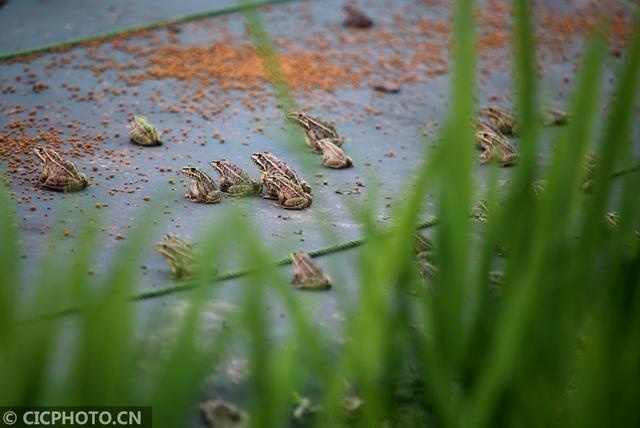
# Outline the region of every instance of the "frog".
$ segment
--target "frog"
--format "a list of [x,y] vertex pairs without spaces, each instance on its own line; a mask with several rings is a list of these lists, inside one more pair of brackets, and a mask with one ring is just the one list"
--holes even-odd
[[[300,180],[296,172],[283,161],[268,151],[264,151],[251,154],[251,159],[257,166],[261,172],[261,184],[263,184],[265,174],[280,174],[287,177],[301,187],[304,192],[310,195],[311,193],[311,188],[306,181]],[[269,193],[276,191],[273,189],[269,189],[268,187],[262,186],[266,193],[265,192],[266,197],[276,198],[278,197],[276,193]]]
[[424,280],[433,280],[437,276],[438,268],[434,265],[433,248],[432,241],[423,233],[417,231],[414,236],[414,246],[413,250],[414,256],[414,262],[420,276]]
[[[620,214],[616,211],[611,211],[613,212],[608,212],[605,217],[609,225],[615,229],[619,228],[620,222]],[[635,237],[636,239],[640,240],[640,233],[639,229],[634,231]]]
[[517,134],[517,120],[515,116],[506,110],[497,106],[489,105],[481,108],[480,113],[490,121],[498,131],[505,135],[512,136]]
[[222,194],[217,188],[214,181],[203,171],[197,167],[187,166],[180,169],[180,173],[181,173],[191,178],[187,194],[185,196],[191,201],[210,204],[220,202]]
[[225,159],[211,161],[211,165],[220,175],[220,191],[233,196],[244,196],[253,195],[260,192],[260,185],[243,170],[237,166],[229,162]]
[[339,169],[348,168],[354,165],[351,158],[345,154],[345,152],[330,139],[323,139],[316,142],[322,153],[321,162],[322,165],[330,168]]
[[291,284],[297,289],[320,290],[329,290],[332,286],[332,280],[315,264],[307,253],[300,251],[296,251],[290,255],[293,265],[293,274]]
[[414,236],[414,255],[416,259],[421,259],[425,260],[432,261],[432,257],[433,245],[431,241],[425,234],[420,232],[416,232]]
[[43,163],[43,170],[39,178],[39,184],[43,187],[49,188],[49,189],[66,193],[78,191],[82,190],[89,186],[89,181],[85,175],[79,172],[75,164],[70,161],[66,160],[57,152],[51,148],[43,147],[36,147],[34,151],[36,155]]
[[193,249],[193,245],[173,233],[166,234],[163,242],[154,245],[154,250],[164,257],[170,266],[172,278],[177,280],[186,279],[192,277],[197,267],[197,259]]
[[306,193],[300,184],[292,180],[288,176],[281,174],[274,174],[266,173],[263,178],[263,185],[266,189],[268,197],[275,194],[278,201],[278,206],[285,209],[300,210],[309,207],[312,202],[312,197]]
[[569,121],[569,114],[561,110],[549,107],[544,107],[539,111],[540,119],[545,126],[566,125]]
[[291,121],[299,125],[304,130],[305,138],[305,143],[313,150],[317,152],[321,152],[321,148],[317,144],[319,140],[329,139],[336,145],[340,147],[344,144],[344,139],[337,131],[334,125],[330,123],[301,112],[293,111],[287,113],[285,116],[286,120]]
[[315,404],[310,398],[303,396],[299,395],[297,392],[293,391],[294,400],[296,405],[295,409],[293,411],[293,417],[299,420],[303,420],[307,418],[318,412],[322,411],[323,406],[319,404]]
[[209,427],[210,426],[217,428],[247,428],[250,424],[249,415],[243,410],[231,403],[218,398],[210,398],[199,406]]
[[161,138],[162,134],[158,132],[155,126],[144,116],[134,116],[134,117],[130,125],[129,137],[133,143],[143,146],[153,146],[162,144]]
[[496,132],[494,133],[500,132],[490,124],[479,118],[475,117],[470,119],[471,124],[475,133],[484,132]]
[[489,218],[489,209],[488,205],[486,201],[481,199],[474,203],[471,210],[471,217],[476,220],[482,223],[487,223]]
[[518,157],[518,153],[514,146],[509,141],[507,138],[497,131],[493,130],[480,130],[475,133],[476,144],[482,151],[478,158],[481,164],[485,164],[493,160],[497,160],[502,167],[510,166],[516,163]]
[[434,265],[432,261],[425,259],[416,259],[414,262],[417,269],[419,275],[421,279],[426,281],[429,280],[434,280],[437,276],[438,272],[438,268]]
[[547,185],[547,180],[541,179],[536,179],[531,183],[531,187],[536,197],[540,197],[543,193]]

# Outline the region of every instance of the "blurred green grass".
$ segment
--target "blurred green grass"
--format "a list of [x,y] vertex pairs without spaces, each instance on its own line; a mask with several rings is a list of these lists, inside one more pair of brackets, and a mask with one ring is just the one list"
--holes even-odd
[[[472,134],[467,122],[474,110],[475,53],[472,3],[459,0],[455,8],[455,39],[451,105],[437,153],[425,163],[405,201],[394,213],[394,229],[380,230],[370,206],[357,211],[366,231],[357,266],[360,276],[356,307],[347,315],[345,342],[336,355],[310,314],[306,313],[265,245],[254,240],[253,226],[237,213],[201,234],[202,266],[214,265],[223,252],[238,252],[251,270],[242,279],[240,308],[225,320],[227,327],[203,334],[203,306],[216,296],[217,283],[206,269],[187,287],[188,309],[173,333],[149,349],[143,338],[169,321],[160,316],[141,330],[131,298],[137,279],[136,260],[150,248],[156,231],[151,225],[139,224],[99,285],[87,272],[100,246],[94,238],[101,219],[87,219],[73,240],[74,258],[52,251],[45,254],[33,283],[20,285],[19,232],[5,188],[0,189],[0,397],[2,405],[66,404],[71,405],[152,404],[156,426],[176,427],[188,424],[207,389],[205,379],[215,376],[234,343],[246,344],[249,372],[247,409],[251,426],[291,426],[295,395],[308,397],[323,410],[301,423],[310,426],[528,426],[640,426],[640,251],[634,230],[640,222],[640,171],[632,170],[615,182],[611,179],[615,167],[627,167],[631,154],[628,146],[640,76],[640,32],[636,29],[617,77],[615,92],[602,136],[594,133],[605,46],[603,35],[596,35],[586,50],[571,104],[571,121],[555,142],[550,165],[541,170],[536,163],[539,132],[531,5],[525,0],[514,0],[514,46],[515,90],[522,132],[521,157],[508,186],[499,188],[494,173],[487,192],[488,220],[477,235],[468,213],[472,207],[474,159]],[[439,224],[434,244],[438,276],[425,285],[413,262],[414,234],[428,189],[436,192]],[[295,104],[277,67],[277,55],[256,10],[249,10],[246,19],[274,82],[276,95],[285,110]],[[292,325],[285,337],[274,341],[273,322],[265,308],[267,287],[274,291]],[[581,161],[588,148],[597,151],[595,187],[589,194],[579,190]],[[509,250],[504,265],[505,282],[496,296],[486,277],[498,262],[494,249],[499,243]],[[608,227],[605,216],[613,204],[621,216],[618,228]],[[345,398],[359,397],[364,404],[356,412],[345,411]],[[548,180],[543,193],[537,197],[530,186],[536,177]],[[72,307],[80,310],[69,317],[43,316]],[[619,183],[620,197],[612,199],[613,186]],[[48,275],[53,268],[63,274]]]

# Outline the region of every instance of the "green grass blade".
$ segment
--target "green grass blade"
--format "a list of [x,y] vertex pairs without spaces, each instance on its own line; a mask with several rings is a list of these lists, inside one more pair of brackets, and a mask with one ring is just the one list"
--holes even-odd
[[[609,195],[609,190],[612,183],[609,179],[613,171],[614,165],[622,154],[630,155],[624,148],[631,136],[631,123],[640,83],[640,19],[637,19],[636,27],[629,45],[626,61],[619,74],[618,83],[613,96],[613,102],[609,117],[604,130],[603,141],[598,154],[598,161],[595,172],[595,183],[593,191],[593,196],[587,208],[589,214],[585,223],[583,232],[586,238],[593,243],[598,239],[599,224],[605,213]],[[623,203],[624,211],[622,230],[627,230],[631,227],[630,223],[633,218],[633,205],[628,198],[633,198],[631,189],[626,184],[624,196],[626,195]]]
[[[518,227],[528,230],[518,235],[516,243],[520,245],[509,258],[507,275],[510,280],[510,290],[505,296],[501,311],[496,320],[493,340],[477,382],[464,413],[464,420],[478,426],[490,424],[499,399],[518,368],[524,351],[527,332],[536,314],[543,310],[541,305],[551,285],[557,283],[545,276],[560,255],[559,251],[571,236],[570,221],[573,215],[571,202],[573,198],[568,196],[576,193],[580,161],[590,130],[578,129],[593,122],[601,74],[604,46],[601,39],[596,39],[589,48],[579,80],[571,113],[575,121],[566,131],[564,143],[570,145],[557,149],[552,162],[548,187],[545,191],[537,220],[533,225],[520,223]],[[556,267],[557,280],[563,277],[562,270]],[[524,242],[529,242],[529,248],[524,248]],[[508,242],[515,242],[513,237]],[[508,213],[509,218],[514,218]]]
[[10,203],[4,186],[0,183],[0,260],[2,260],[2,269],[0,269],[0,325],[0,370],[5,366],[1,363],[3,359],[7,358],[6,352],[11,349],[14,338],[16,318],[19,310],[17,306],[18,300],[17,290],[18,282],[18,271],[19,261],[18,257],[20,253],[18,246],[18,237],[15,220],[12,212],[13,208]]

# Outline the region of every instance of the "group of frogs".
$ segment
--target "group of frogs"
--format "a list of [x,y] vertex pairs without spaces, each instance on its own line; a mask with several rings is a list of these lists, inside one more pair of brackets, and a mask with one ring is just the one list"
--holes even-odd
[[[190,200],[203,203],[219,203],[223,195],[244,196],[262,194],[264,198],[277,199],[279,207],[287,209],[304,209],[312,204],[311,188],[291,167],[270,152],[265,151],[251,154],[251,159],[260,171],[260,177],[257,181],[239,167],[224,159],[213,160],[210,164],[220,175],[219,187],[201,168],[190,166],[181,168],[179,172],[191,178],[186,196]],[[517,136],[518,126],[515,116],[504,109],[494,106],[485,106],[480,111],[480,116],[472,119],[477,147],[482,151],[478,159],[482,164],[497,160],[502,166],[512,165],[517,161],[518,153],[506,136]],[[305,143],[314,151],[322,154],[321,164],[331,168],[344,168],[352,166],[353,162],[341,148],[345,140],[337,131],[334,125],[301,112],[286,113],[285,119],[299,125],[303,131]],[[43,163],[43,170],[39,180],[42,185],[51,189],[67,192],[81,190],[90,185],[87,177],[78,171],[75,165],[50,148],[38,147],[34,151]],[[194,274],[198,265],[198,257],[193,245],[174,234],[167,234],[164,241],[154,246],[155,250],[167,260],[175,279],[186,279]],[[290,257],[294,267],[292,282],[295,288],[326,289],[331,288],[331,279],[303,252],[293,252]],[[142,146],[161,145],[161,135],[148,119],[142,116],[135,116],[131,124],[129,135],[133,142]],[[431,243],[425,236],[417,234],[415,260],[422,277],[433,277],[438,272],[432,261]],[[546,108],[541,113],[541,118],[546,125],[565,124],[568,120],[568,115],[562,111]]]
[[[312,204],[311,188],[290,166],[270,152],[265,151],[252,154],[251,159],[260,171],[260,179],[256,181],[241,168],[224,159],[213,160],[210,164],[220,175],[219,187],[201,168],[190,166],[181,168],[179,172],[191,178],[186,196],[190,200],[203,203],[219,203],[223,195],[242,196],[261,194],[264,198],[276,199],[280,208],[300,210],[308,207]],[[344,138],[338,134],[334,125],[300,112],[289,112],[285,119],[296,122],[303,130],[306,144],[315,151],[322,154],[321,164],[331,168],[346,168],[354,164],[341,148]],[[82,190],[89,185],[89,181],[71,161],[65,159],[52,148],[37,147],[34,151],[44,166],[39,179],[40,185],[56,191],[69,192]],[[192,245],[176,235],[168,234],[162,243],[155,245],[154,249],[169,262],[174,279],[183,279],[192,276],[197,265],[197,256]],[[308,254],[296,251],[290,256],[294,267],[292,282],[295,288],[327,289],[331,287],[331,279],[314,264]],[[161,134],[145,116],[135,116],[130,125],[129,135],[133,143],[143,146],[162,145]]]
[[[210,163],[220,176],[220,187],[200,168],[189,166],[182,168],[180,172],[192,179],[186,196],[193,201],[207,203],[218,203],[224,194],[235,196],[244,196],[262,193],[264,197],[278,200],[278,206],[287,209],[304,209],[312,204],[311,187],[304,181],[299,179],[298,174],[283,161],[271,153],[266,151],[252,154],[251,158],[261,172],[260,179],[256,181],[240,168],[224,159],[215,160]],[[345,154],[341,147],[345,140],[338,133],[334,125],[300,112],[291,112],[286,115],[286,119],[296,122],[303,130],[306,144],[315,151],[322,154],[321,164],[331,168],[346,168],[353,165],[352,159]],[[39,181],[42,186],[55,190],[66,192],[82,190],[89,185],[89,181],[85,175],[79,172],[75,165],[50,148],[39,147],[34,150],[44,165]],[[161,134],[145,116],[136,116],[131,123],[129,135],[133,142],[142,146],[162,145]]]
[[[297,173],[283,161],[271,153],[266,151],[251,154],[251,159],[261,172],[258,182],[239,167],[224,159],[214,160],[210,164],[218,173],[220,177],[219,186],[200,168],[189,166],[180,169],[181,173],[191,178],[186,197],[193,201],[207,203],[218,203],[224,194],[234,196],[248,196],[262,193],[264,198],[278,199],[278,206],[287,209],[304,209],[312,204],[311,188],[307,182],[299,178]],[[354,164],[341,148],[345,138],[340,136],[333,125],[300,112],[291,112],[286,115],[286,119],[294,121],[303,129],[306,144],[315,151],[322,153],[321,164],[331,168],[346,168]],[[184,279],[195,275],[198,264],[198,259],[191,244],[173,234],[167,234],[164,241],[153,248],[166,259],[172,270],[172,276],[176,279]],[[329,289],[332,285],[331,279],[315,264],[307,253],[298,250],[290,255],[293,266],[292,284],[295,288],[306,289]]]
[[[516,136],[518,133],[518,125],[516,117],[508,111],[496,106],[485,106],[480,109],[480,116],[471,120],[475,135],[476,147],[482,151],[478,158],[480,163],[484,164],[492,161],[496,161],[502,166],[509,166],[515,164],[518,158],[518,153],[516,149],[506,136]],[[540,113],[540,120],[547,126],[561,125],[567,123],[569,117],[567,113],[553,108],[543,108]]]
[[[36,147],[34,151],[37,157],[41,160],[43,167],[41,174],[38,181],[41,186],[54,190],[67,193],[82,190],[89,186],[90,183],[85,174],[80,173],[76,166],[70,161],[65,159],[53,149],[46,147]],[[161,135],[145,116],[136,116],[131,123],[129,135],[132,141],[137,144],[145,146],[157,145],[161,144]]]
[[220,175],[219,189],[212,178],[199,168],[190,166],[179,169],[181,173],[191,178],[186,197],[194,202],[211,203],[220,202],[223,194],[233,196],[248,196],[262,193],[263,197],[277,200],[280,208],[297,210],[309,207],[312,202],[311,189],[307,182],[300,179],[295,171],[283,161],[271,153],[266,151],[252,154],[251,159],[257,166],[261,173],[259,181],[255,180],[241,168],[224,159],[214,160],[210,164]]
[[315,152],[322,154],[321,161],[321,165],[331,168],[338,169],[347,168],[353,166],[353,162],[351,158],[346,155],[342,148],[342,146],[345,140],[337,131],[334,125],[330,123],[300,112],[288,112],[284,118],[299,125],[303,129],[305,144]]
[[[260,194],[265,198],[276,199],[280,208],[298,210],[309,207],[312,202],[311,189],[308,183],[300,179],[295,171],[283,161],[270,152],[265,151],[252,154],[251,159],[260,171],[260,179],[257,181],[239,167],[224,159],[214,160],[210,164],[220,175],[219,188],[215,183],[204,171],[196,167],[186,166],[179,171],[192,179],[186,197],[193,201],[207,203],[218,203],[224,194],[234,196],[244,196]],[[322,165],[332,168],[345,168],[353,165],[351,158],[347,156],[341,147],[345,139],[339,135],[334,125],[300,112],[291,112],[286,115],[286,119],[296,122],[303,130],[305,143],[314,151],[322,154],[321,161]]]
[[[181,173],[192,179],[186,197],[195,202],[216,203],[220,201],[223,194],[234,196],[247,196],[261,193],[264,197],[278,200],[278,206],[285,209],[299,210],[309,207],[312,202],[311,189],[307,182],[300,180],[297,173],[282,160],[267,151],[252,154],[251,159],[261,172],[258,182],[239,167],[224,159],[214,160],[210,164],[220,175],[219,189],[213,180],[202,170],[196,167],[188,166],[181,169]],[[301,112],[291,112],[286,114],[285,118],[298,124],[303,130],[306,144],[315,151],[322,154],[321,164],[331,168],[346,168],[353,165],[352,159],[345,154],[341,147],[345,139],[338,133],[334,125]],[[133,141],[142,145],[153,145],[159,143],[159,135],[153,126],[144,118],[135,118],[130,135]]]
[[[472,119],[475,135],[476,145],[482,152],[479,156],[479,162],[484,163],[497,160],[502,166],[508,166],[513,164],[517,161],[518,153],[506,136],[516,136],[518,132],[518,125],[515,116],[506,110],[493,106],[485,106],[480,111],[480,116],[488,119],[485,121],[479,117]],[[585,191],[590,191],[594,185],[595,167],[597,162],[595,152],[587,151],[584,157],[582,168],[583,172],[580,187]],[[543,124],[547,126],[563,125],[569,122],[569,115],[563,111],[551,108],[543,108],[540,112],[540,118]],[[546,183],[542,180],[537,180],[532,183],[532,187],[537,196],[543,190]]]
[[[223,192],[230,195],[243,195],[256,194],[263,190],[265,197],[277,199],[280,207],[291,209],[302,209],[311,205],[312,199],[309,185],[300,179],[292,168],[269,152],[253,153],[250,157],[262,172],[258,183],[238,167],[223,159],[211,163],[221,176],[219,191],[212,179],[200,169],[193,167],[182,168],[181,172],[192,179],[187,196],[192,200],[209,203],[219,202]],[[480,111],[480,117],[471,119],[475,134],[476,145],[482,152],[479,156],[479,162],[486,163],[494,160],[505,166],[512,165],[517,161],[518,152],[506,136],[516,136],[518,131],[518,125],[515,116],[502,108],[494,106],[485,106]],[[305,143],[314,151],[322,154],[321,164],[331,168],[346,168],[353,165],[353,160],[341,149],[344,139],[337,131],[334,125],[301,112],[291,112],[286,114],[286,119],[297,123],[303,130]],[[85,175],[79,172],[72,162],[64,159],[52,149],[38,146],[34,151],[43,163],[43,171],[39,180],[42,185],[51,189],[66,192],[82,190],[89,185],[89,181]],[[134,143],[144,146],[161,145],[161,135],[148,119],[142,116],[135,116],[131,124],[129,135]],[[559,110],[544,108],[541,113],[541,118],[546,125],[565,124],[568,120],[568,114]]]

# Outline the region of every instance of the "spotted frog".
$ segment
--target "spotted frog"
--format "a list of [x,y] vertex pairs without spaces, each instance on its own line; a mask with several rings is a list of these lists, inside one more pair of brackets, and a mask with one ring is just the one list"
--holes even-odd
[[322,153],[321,164],[327,167],[337,169],[347,168],[353,166],[353,162],[351,158],[345,154],[345,152],[330,139],[318,140],[317,144]]
[[157,131],[156,127],[144,116],[135,116],[130,125],[129,137],[135,143],[142,146],[153,146],[162,144],[161,137],[161,133]]
[[517,135],[517,121],[515,116],[509,112],[499,107],[490,105],[483,107],[479,112],[490,121],[498,131],[505,135]]
[[306,144],[315,151],[319,152],[322,150],[318,145],[318,141],[326,139],[330,139],[334,144],[340,147],[344,142],[344,138],[339,135],[334,125],[330,123],[308,115],[304,113],[294,111],[286,114],[286,119],[299,125],[304,131]]
[[499,162],[501,166],[509,166],[514,164],[518,158],[518,154],[515,148],[505,136],[491,126],[484,122],[479,120],[472,120],[475,131],[475,138],[477,147],[483,151],[478,157],[482,164],[495,160]]
[[220,175],[220,191],[235,196],[244,196],[256,194],[260,191],[260,185],[243,170],[237,166],[224,159],[211,161],[212,166]]
[[309,207],[312,202],[312,197],[306,193],[300,184],[281,174],[273,174],[267,173],[263,178],[263,186],[265,187],[267,195],[275,195],[278,201],[278,206],[285,209],[300,210]]
[[569,121],[569,116],[566,112],[556,109],[548,107],[545,107],[540,110],[540,118],[543,124],[547,126],[562,125],[566,125]]
[[216,203],[220,202],[222,194],[217,188],[213,180],[199,168],[187,166],[180,169],[180,173],[181,173],[191,178],[187,194],[185,196],[192,201],[203,203]]
[[307,253],[300,251],[298,251],[291,254],[291,258],[293,263],[293,274],[291,283],[296,289],[326,290],[331,288],[332,284],[331,280],[311,259]]
[[[306,194],[311,194],[311,189],[308,183],[299,179],[299,178],[295,171],[284,162],[270,152],[259,152],[251,155],[251,159],[261,171],[261,184],[264,184],[264,176],[267,174],[277,174],[285,176],[301,188]],[[266,197],[277,198],[277,194],[273,193],[274,194],[269,193],[268,187],[266,190]]]
[[197,259],[194,253],[193,245],[174,234],[165,234],[164,241],[155,245],[154,250],[164,257],[171,269],[171,277],[178,280],[192,277],[197,267]]
[[56,191],[69,192],[77,191],[85,189],[89,184],[87,177],[81,173],[71,161],[65,160],[62,156],[52,149],[44,147],[37,147],[33,150],[43,164],[43,170],[39,179],[40,185]]

